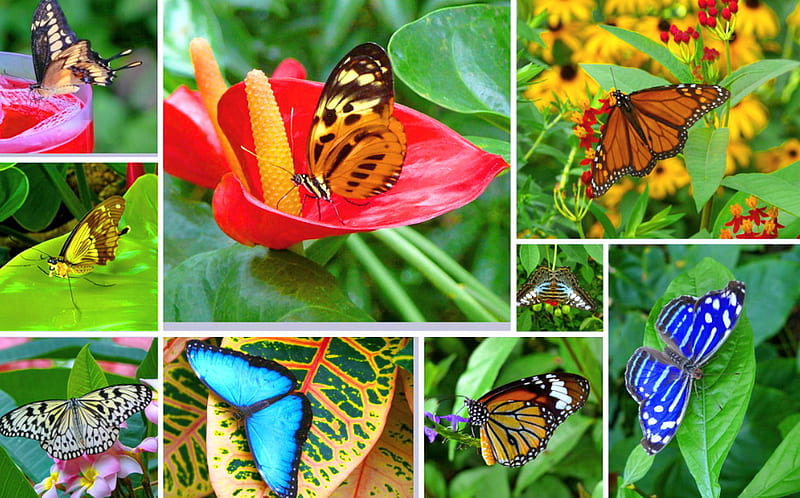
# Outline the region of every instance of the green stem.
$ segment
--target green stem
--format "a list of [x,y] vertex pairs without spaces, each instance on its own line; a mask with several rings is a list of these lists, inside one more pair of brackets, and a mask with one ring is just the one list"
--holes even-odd
[[496,316],[505,321],[510,319],[509,303],[504,299],[496,295],[446,253],[428,239],[412,228],[406,226],[393,229],[394,231],[419,248],[439,266],[466,287],[468,291],[482,302],[484,306]]
[[713,195],[704,205],[701,212],[700,226],[700,230],[708,230],[710,225],[712,209],[713,209]]
[[87,210],[67,184],[62,173],[58,167],[41,165],[41,167],[52,183],[58,192],[64,204],[76,219],[80,219],[85,214]]
[[380,240],[419,271],[440,291],[452,299],[454,303],[465,315],[470,321],[500,321],[498,317],[494,316],[460,284],[454,280],[416,247],[403,238],[392,229],[382,229],[372,234]]
[[75,177],[78,190],[78,195],[81,200],[85,210],[88,210],[92,208],[94,199],[94,195],[89,187],[84,165],[74,164]]
[[523,158],[526,163],[533,153],[551,128],[557,124],[563,114],[564,113],[560,112],[549,122],[545,122],[544,127],[541,133],[539,134],[534,143],[529,150]]
[[394,276],[363,240],[361,235],[353,233],[345,240],[345,244],[372,277],[387,299],[394,305],[394,309],[402,315],[405,321],[414,322],[423,322],[427,320]]

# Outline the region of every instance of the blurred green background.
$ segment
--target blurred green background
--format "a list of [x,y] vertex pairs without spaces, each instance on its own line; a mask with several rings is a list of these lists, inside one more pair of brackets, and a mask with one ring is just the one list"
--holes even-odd
[[[93,49],[103,57],[108,58],[126,49],[133,49],[132,55],[113,61],[111,67],[118,67],[135,60],[144,61],[142,66],[120,72],[110,87],[93,86],[93,101],[95,144],[94,152],[109,153],[157,153],[157,82],[158,66],[157,41],[158,25],[156,0],[59,0],[59,4],[64,12],[70,26],[79,38],[89,40]],[[0,50],[30,55],[31,51],[31,20],[39,0],[0,0]]]

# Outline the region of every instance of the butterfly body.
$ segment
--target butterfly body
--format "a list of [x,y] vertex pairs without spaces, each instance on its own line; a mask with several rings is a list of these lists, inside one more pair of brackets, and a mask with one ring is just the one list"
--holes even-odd
[[627,390],[640,406],[640,423],[643,433],[642,445],[649,454],[655,454],[668,444],[677,432],[687,409],[693,381],[703,377],[702,368],[725,342],[736,325],[742,311],[745,294],[745,286],[743,282],[731,281],[725,289],[712,291],[699,298],[691,296],[681,296],[670,301],[661,311],[656,321],[656,330],[666,345],[663,351],[641,346],[633,353],[626,366],[625,377]]
[[593,159],[591,184],[593,197],[598,197],[603,194],[624,175],[643,177],[651,172],[659,160],[674,157],[682,151],[688,138],[688,130],[703,116],[726,101],[730,95],[729,90],[716,85],[681,84],[655,87],[626,94],[618,90],[613,91],[614,105],[611,109]]
[[213,346],[200,341],[192,340],[187,342],[186,353],[190,364],[201,381],[216,395],[236,410],[235,418],[244,420],[245,433],[259,473],[270,488],[280,497],[295,497],[298,491],[297,474],[303,445],[307,437],[313,417],[309,400],[303,393],[294,392],[297,382],[291,371],[276,362],[230,349]]
[[106,387],[90,392],[83,396],[66,400],[51,400],[29,403],[13,410],[0,417],[0,434],[11,437],[21,436],[39,441],[40,445],[52,457],[67,460],[77,458],[85,453],[90,455],[101,453],[109,449],[117,439],[121,424],[132,415],[144,409],[152,401],[152,391],[146,386],[139,384],[127,384]]
[[554,270],[544,266],[540,266],[530,275],[517,294],[517,306],[531,306],[538,303],[553,302],[574,307],[582,310],[589,311],[595,308],[595,302],[581,286],[569,267],[564,266]]
[[79,39],[67,22],[66,17],[56,0],[41,0],[34,13],[31,29],[31,39],[32,53],[36,83],[29,86],[41,98],[48,98],[55,95],[73,93],[78,91],[81,85],[88,84],[107,86],[111,84],[117,71],[141,65],[141,61],[135,61],[118,68],[111,68],[110,61],[131,54],[130,48],[106,59],[92,49],[89,40]]
[[526,378],[495,388],[476,400],[467,398],[465,402],[469,415],[469,423],[480,428],[481,454],[487,465],[498,463],[505,466],[518,467],[534,459],[546,446],[555,429],[570,415],[582,407],[588,397],[590,389],[588,381],[579,375],[564,373],[550,373]]
[[393,75],[390,61],[385,51],[375,43],[366,43],[353,48],[335,67],[325,84],[312,121],[307,148],[308,172],[292,175],[293,183],[304,186],[310,197],[330,201],[332,193],[350,199],[365,199],[391,189],[399,179],[406,152],[406,135],[402,124],[393,114],[394,106]]
[[47,258],[50,269],[48,275],[63,278],[69,278],[76,275],[81,275],[91,272],[98,265],[105,265],[110,261],[114,260],[120,237],[129,231],[128,227],[119,230],[118,225],[125,208],[125,199],[120,196],[111,196],[100,203],[87,213],[76,225],[64,243],[58,256]]

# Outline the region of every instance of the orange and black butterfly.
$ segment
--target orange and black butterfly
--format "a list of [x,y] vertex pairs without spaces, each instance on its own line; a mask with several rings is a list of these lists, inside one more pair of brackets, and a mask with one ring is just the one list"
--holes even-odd
[[130,54],[133,50],[127,49],[109,58],[105,59],[92,49],[88,40],[78,38],[68,24],[64,13],[56,0],[41,0],[34,13],[31,28],[31,44],[36,83],[29,86],[43,99],[59,94],[76,93],[82,84],[89,84],[107,86],[111,84],[117,71],[139,66],[143,62],[135,61],[118,68],[110,68],[110,61]]
[[591,184],[593,197],[599,197],[624,175],[645,176],[654,168],[658,160],[674,157],[683,150],[688,136],[688,129],[704,115],[726,102],[730,95],[729,90],[716,85],[680,84],[650,88],[626,94],[618,90],[612,92],[615,101],[610,112],[593,160]]
[[304,186],[310,197],[330,201],[332,193],[350,199],[364,199],[385,192],[394,186],[400,175],[406,152],[406,137],[403,125],[393,114],[394,106],[393,75],[390,61],[384,49],[373,43],[365,43],[354,48],[338,63],[325,83],[311,126],[308,143],[308,173],[293,175],[294,184]]
[[589,381],[580,375],[565,373],[548,373],[518,380],[491,390],[476,400],[467,398],[465,402],[469,415],[469,423],[480,428],[481,454],[487,465],[497,463],[510,467],[519,467],[533,460],[545,447],[556,428],[569,416],[581,408],[587,399],[590,391]]
[[129,232],[128,226],[120,230],[118,226],[125,208],[125,199],[120,196],[111,196],[99,204],[81,218],[64,243],[57,257],[48,257],[49,271],[48,275],[63,278],[70,278],[74,276],[86,274],[94,270],[96,265],[105,265],[115,258],[120,236]]

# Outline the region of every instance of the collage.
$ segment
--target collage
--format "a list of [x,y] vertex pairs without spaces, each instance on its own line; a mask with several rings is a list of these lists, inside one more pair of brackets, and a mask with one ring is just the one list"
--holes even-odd
[[0,498],[371,498],[800,497],[800,4],[793,0],[216,0],[0,0]]

